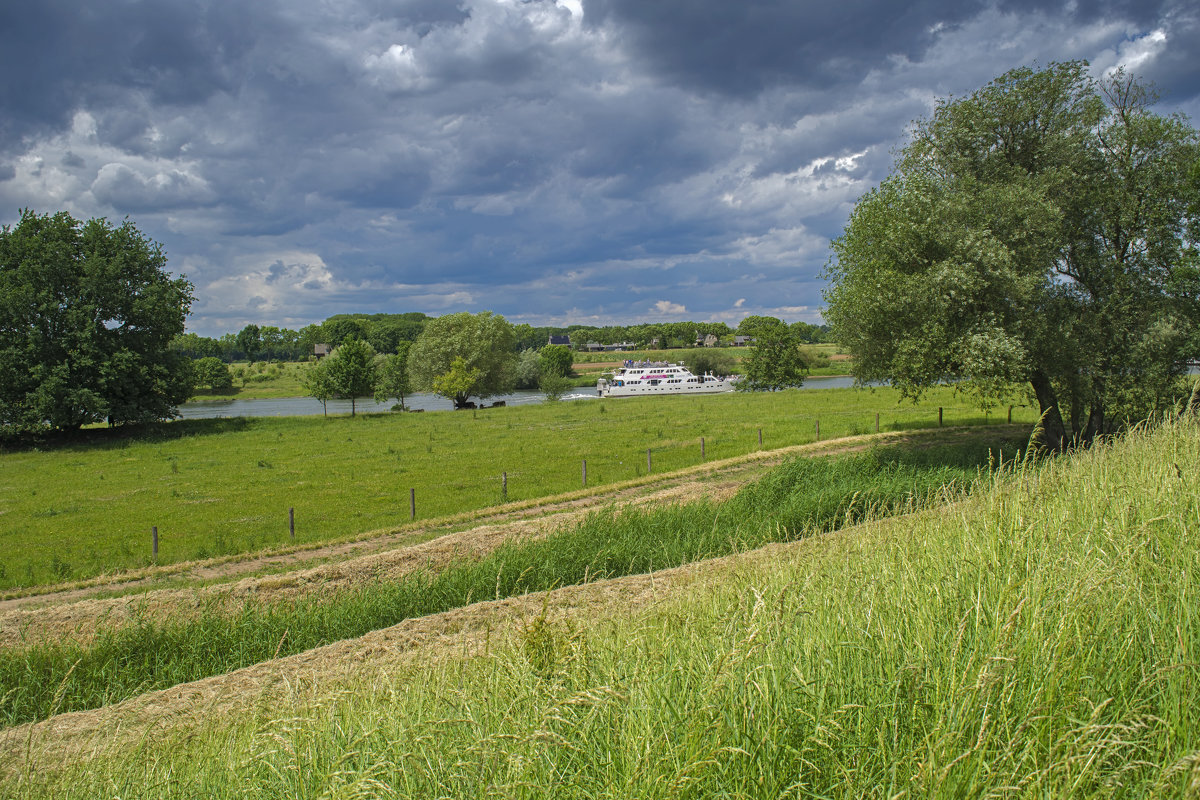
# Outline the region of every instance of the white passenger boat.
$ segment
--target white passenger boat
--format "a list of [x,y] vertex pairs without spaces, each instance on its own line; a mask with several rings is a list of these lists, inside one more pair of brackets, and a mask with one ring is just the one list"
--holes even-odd
[[626,361],[623,366],[615,370],[611,377],[598,379],[597,392],[600,397],[625,397],[655,395],[691,394],[727,392],[734,389],[739,376],[718,377],[708,373],[702,376],[696,376],[683,365],[664,362]]

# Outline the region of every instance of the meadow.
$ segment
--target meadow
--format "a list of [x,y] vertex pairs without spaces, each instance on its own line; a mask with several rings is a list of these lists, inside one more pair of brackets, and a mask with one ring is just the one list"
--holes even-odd
[[199,679],[361,635],[409,619],[462,607],[481,597],[505,598],[564,586],[669,568],[838,528],[868,517],[908,512],[963,495],[981,473],[1005,456],[1018,458],[1022,442],[988,438],[951,445],[928,441],[920,451],[894,444],[857,455],[794,458],[722,504],[702,502],[660,508],[597,512],[542,539],[509,542],[480,560],[461,558],[436,574],[425,569],[399,580],[369,580],[351,589],[269,604],[255,598],[237,609],[215,606],[177,620],[164,608],[146,609],[131,626],[101,627],[89,643],[44,643],[0,650],[0,724],[13,725],[67,712],[109,705],[141,693]]
[[302,384],[303,374],[316,362],[276,362],[259,361],[255,362],[234,362],[228,365],[233,379],[233,388],[229,391],[215,393],[204,390],[192,398],[190,402],[202,402],[206,400],[223,400],[232,398],[249,399],[269,399],[308,396]]
[[[921,404],[900,403],[891,389],[802,391],[559,403],[468,412],[178,421],[136,430],[92,430],[68,444],[0,453],[0,590],[16,591],[146,566],[350,538],[406,524],[410,516],[410,490],[415,490],[418,519],[428,519],[581,489],[583,460],[587,460],[588,487],[600,487],[647,474],[647,449],[654,473],[701,464],[701,439],[707,461],[760,450],[777,447],[815,441],[819,423],[821,439],[873,432],[877,413],[883,431],[935,426],[942,406],[945,425],[982,425],[990,419],[949,387],[931,392]],[[1034,422],[1034,412],[1021,406],[1014,411],[1013,422]],[[151,551],[151,527],[158,528],[159,550],[156,560]],[[288,509],[295,509],[295,542],[290,539]],[[1006,420],[1006,409],[999,409],[990,421]]]
[[[569,605],[547,592],[541,614],[477,641],[419,651],[409,661],[328,686],[280,686],[271,695],[246,696],[243,710],[165,725],[130,745],[98,738],[74,759],[44,760],[33,740],[2,784],[7,797],[237,797],[253,786],[257,796],[494,797],[536,798],[777,797],[1189,797],[1200,791],[1200,706],[1195,701],[1200,672],[1200,554],[1200,430],[1192,421],[1149,427],[1085,452],[1037,464],[1023,459],[993,473],[960,503],[899,517],[876,519],[697,567],[679,592],[664,583],[651,602],[633,606],[617,584],[597,586],[591,605]],[[753,506],[780,494],[763,482]]]

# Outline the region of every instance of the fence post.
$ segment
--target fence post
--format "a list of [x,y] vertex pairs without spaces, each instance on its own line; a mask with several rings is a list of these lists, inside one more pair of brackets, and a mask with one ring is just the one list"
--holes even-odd
[[705,440],[703,436],[700,439],[701,453],[702,462],[706,459],[705,455]]
[[152,551],[153,557],[156,561],[159,548],[159,539],[157,526],[152,526]]
[[410,519],[415,520],[416,513],[415,494],[415,488],[410,488]]
[[943,408],[939,406],[938,413],[938,423],[939,427],[943,426]]
[[587,463],[585,458],[582,462],[582,485],[585,489],[587,485]]
[[761,448],[763,444],[762,429],[758,427],[758,443],[760,448]]
[[819,417],[815,421],[815,441],[820,441],[820,430]]
[[507,502],[507,471],[502,472],[502,485],[501,487],[502,491],[502,502]]
[[647,474],[650,474],[652,470],[652,466],[651,449],[647,448]]
[[295,530],[294,511],[294,507],[289,507],[289,525],[290,537],[293,541],[295,538]]
[[875,433],[879,433],[880,429],[880,414],[877,412],[875,415]]

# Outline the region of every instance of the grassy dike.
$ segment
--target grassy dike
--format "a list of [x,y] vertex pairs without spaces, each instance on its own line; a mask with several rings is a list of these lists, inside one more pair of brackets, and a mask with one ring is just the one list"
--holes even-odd
[[236,797],[252,788],[259,797],[945,797],[1190,797],[1200,791],[1200,601],[1200,482],[1200,431],[1190,424],[1160,427],[1044,466],[1000,475],[961,504],[919,515],[875,522],[749,554],[703,571],[685,594],[669,595],[633,614],[601,595],[582,617],[557,612],[552,594],[542,615],[505,638],[497,633],[483,653],[448,654],[329,693],[294,692],[291,706],[262,706],[247,698],[247,713],[178,732],[158,731],[132,751],[90,752],[50,770],[41,764],[10,775],[3,789],[11,797]]
[[[214,609],[183,621],[155,619],[149,610],[136,624],[99,631],[91,644],[49,644],[0,650],[0,723],[11,725],[45,718],[53,714],[108,705],[149,690],[165,688],[357,636],[409,619],[462,607],[482,598],[503,598],[575,584],[655,571],[840,527],[870,514],[883,515],[907,511],[963,493],[997,454],[998,443],[974,442],[914,450],[897,445],[854,456],[797,459],[778,468],[722,505],[701,503],[644,511],[599,512],[543,540],[509,543],[480,561],[463,561],[436,574],[425,572],[397,581],[374,581],[354,589],[270,606],[249,600],[237,614]],[[1020,446],[1011,442],[1010,454]]]
[[[177,421],[135,431],[87,431],[76,440],[47,448],[0,452],[0,592],[81,580],[116,571],[289,547],[288,508],[295,508],[296,546],[353,538],[371,531],[395,528],[409,521],[409,490],[415,490],[419,520],[495,506],[502,501],[502,474],[507,473],[507,500],[527,500],[580,489],[582,461],[586,460],[589,488],[644,476],[649,448],[655,473],[701,464],[701,438],[709,461],[759,450],[758,429],[767,448],[814,441],[819,420],[822,439],[873,431],[878,412],[882,431],[936,426],[939,405],[945,408],[945,424],[982,424],[986,417],[950,389],[935,390],[920,405],[900,404],[895,391],[848,389],[556,403],[471,412]],[[158,560],[152,557],[151,527],[159,528]],[[1013,421],[1033,422],[1033,412],[1019,407]],[[1003,422],[1006,409],[991,416]]]

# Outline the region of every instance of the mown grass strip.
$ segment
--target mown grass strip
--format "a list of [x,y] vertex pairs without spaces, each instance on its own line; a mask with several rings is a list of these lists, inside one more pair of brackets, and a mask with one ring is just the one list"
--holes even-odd
[[437,574],[419,573],[393,583],[376,583],[334,595],[265,608],[248,603],[235,615],[207,611],[191,622],[157,621],[147,614],[131,626],[100,631],[91,644],[45,644],[0,652],[0,721],[8,725],[40,719],[60,712],[100,707],[149,690],[163,688],[356,636],[412,618],[460,607],[478,600],[506,597],[592,580],[663,569],[837,527],[870,514],[882,515],[910,510],[964,492],[998,451],[979,441],[914,450],[891,446],[852,456],[793,460],[723,504],[700,503],[656,509],[599,512],[543,540],[505,545],[481,561],[461,563]]

